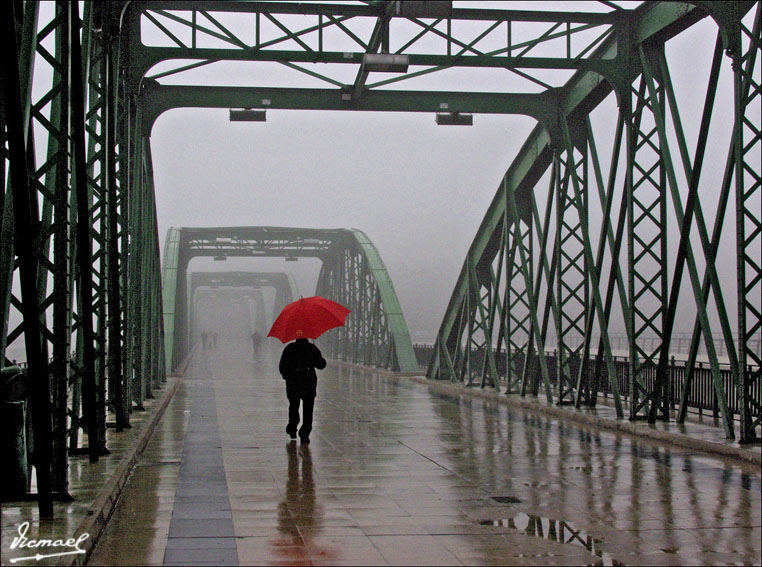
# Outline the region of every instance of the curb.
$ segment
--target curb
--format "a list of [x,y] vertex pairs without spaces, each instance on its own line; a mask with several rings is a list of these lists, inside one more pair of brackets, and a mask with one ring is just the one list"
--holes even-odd
[[505,396],[488,390],[467,389],[460,385],[454,385],[447,383],[434,382],[420,375],[409,378],[414,382],[426,385],[432,390],[451,395],[477,397],[494,400],[506,405],[598,428],[625,433],[634,436],[693,450],[737,459],[758,465],[762,464],[762,452],[749,450],[738,446],[736,441],[729,440],[725,443],[711,441],[676,432],[658,430],[654,425],[643,422],[632,422],[628,420],[614,420],[587,413],[585,409],[563,408],[547,404],[544,400]]
[[167,373],[167,377],[180,377],[184,375],[190,362],[192,358],[195,354],[198,349],[198,344],[196,344],[191,350],[185,358],[177,367],[173,372]]
[[81,544],[87,553],[62,558],[56,565],[61,566],[84,565],[89,557],[94,547],[105,527],[115,507],[132,470],[149,441],[155,428],[179,386],[181,380],[176,378],[165,392],[153,415],[121,459],[112,475],[105,483],[72,536],[75,539],[86,533],[91,536]]

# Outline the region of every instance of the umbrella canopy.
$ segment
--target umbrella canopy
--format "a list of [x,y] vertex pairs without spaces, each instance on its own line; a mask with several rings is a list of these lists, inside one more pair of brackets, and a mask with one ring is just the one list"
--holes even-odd
[[316,339],[326,331],[336,327],[343,326],[346,318],[351,311],[340,304],[319,296],[302,298],[285,306],[273,324],[267,336],[278,338],[283,344],[299,338],[309,338]]

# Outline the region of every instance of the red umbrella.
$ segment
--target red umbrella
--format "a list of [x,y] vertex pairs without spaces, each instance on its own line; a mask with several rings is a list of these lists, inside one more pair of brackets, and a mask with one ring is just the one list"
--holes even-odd
[[278,338],[283,344],[299,338],[310,338],[315,339],[330,329],[344,325],[347,316],[351,311],[340,304],[319,296],[302,298],[285,306],[269,331],[268,336]]

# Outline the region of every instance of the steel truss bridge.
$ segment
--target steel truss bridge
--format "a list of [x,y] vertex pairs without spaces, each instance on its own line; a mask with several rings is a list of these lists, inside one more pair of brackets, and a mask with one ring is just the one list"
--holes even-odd
[[[364,233],[355,229],[315,229],[268,227],[222,227],[218,228],[171,228],[165,241],[163,270],[164,314],[164,327],[166,334],[166,366],[171,369],[178,365],[190,348],[190,317],[192,302],[188,300],[187,266],[192,257],[205,256],[220,259],[231,257],[282,257],[288,259],[311,257],[320,259],[322,263],[315,294],[337,301],[351,310],[344,327],[337,329],[320,341],[326,345],[325,354],[331,358],[400,371],[415,372],[418,368],[408,329],[391,280],[376,248]],[[240,284],[252,287],[268,284],[276,288],[275,314],[297,295],[294,284],[283,274],[265,276],[261,274],[212,273],[201,275],[191,272],[190,298],[195,286],[215,283],[229,285]]]
[[[470,114],[522,114],[538,123],[507,171],[470,248],[439,331],[429,376],[526,394],[539,393],[558,403],[595,404],[597,383],[608,379],[620,417],[657,419],[665,416],[665,370],[679,299],[687,295],[695,317],[691,361],[704,340],[726,435],[737,436],[727,398],[739,397],[741,442],[760,440],[760,355],[750,347],[762,331],[760,132],[760,2],[741,1],[646,2],[631,10],[606,1],[587,11],[532,11],[451,7],[448,2],[378,1],[356,3],[57,1],[51,16],[42,17],[41,2],[14,0],[0,5],[2,89],[0,123],[4,188],[0,200],[0,310],[0,353],[7,364],[6,349],[23,343],[34,397],[35,449],[41,515],[52,515],[51,495],[67,493],[67,451],[86,448],[92,461],[105,451],[106,407],[114,411],[117,430],[128,426],[130,413],[161,384],[173,358],[163,314],[177,298],[162,291],[150,135],[152,124],[162,112],[175,107],[216,107],[271,111],[279,109],[362,110],[440,113],[440,124],[459,123]],[[694,153],[689,150],[664,45],[707,17],[716,25],[716,40]],[[225,61],[249,61],[280,65],[325,84],[325,88],[252,86],[234,87],[166,84],[199,68]],[[723,181],[713,192],[718,213],[707,219],[698,191],[722,68],[730,65],[734,119],[721,125],[729,139]],[[529,88],[483,93],[466,87],[452,91],[399,88],[400,83],[443,71],[456,73],[474,67],[522,79]],[[623,319],[629,342],[630,392],[626,407],[616,388],[608,329],[615,319]],[[735,243],[736,299],[733,312],[724,302],[716,259],[722,237]],[[357,281],[372,281],[374,256],[355,233],[355,243],[333,259],[337,270],[360,264]],[[730,388],[722,387],[711,331],[718,326],[724,338],[734,379]],[[594,127],[590,115],[613,92],[618,108],[615,124]],[[602,160],[595,142],[607,126],[615,132],[611,155]],[[343,287],[333,270],[320,281],[352,298],[361,292]],[[556,383],[552,385],[545,350],[557,349]],[[668,232],[679,234],[678,254],[667,258]],[[247,20],[246,35],[226,24],[233,15]],[[507,372],[498,373],[494,356],[503,350],[508,358]],[[465,21],[483,27],[477,36],[458,31]],[[546,70],[567,73],[568,81],[548,82]],[[598,226],[587,217],[593,203],[603,212]],[[384,65],[400,72],[372,82]],[[439,40],[436,48],[418,48],[431,38]],[[180,266],[170,252],[164,263]],[[40,85],[43,67],[51,78]],[[361,263],[353,250],[366,250]]]

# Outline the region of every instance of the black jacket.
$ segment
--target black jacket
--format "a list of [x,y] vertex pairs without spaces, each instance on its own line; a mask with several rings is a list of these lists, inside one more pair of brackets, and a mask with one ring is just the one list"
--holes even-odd
[[279,365],[279,371],[287,383],[287,388],[292,385],[297,386],[306,392],[315,392],[317,380],[315,369],[322,369],[326,367],[326,362],[317,346],[311,343],[306,339],[297,339],[296,341],[287,345],[282,353]]

